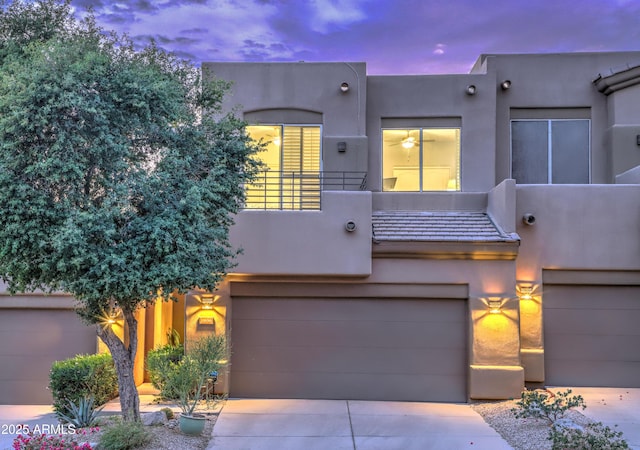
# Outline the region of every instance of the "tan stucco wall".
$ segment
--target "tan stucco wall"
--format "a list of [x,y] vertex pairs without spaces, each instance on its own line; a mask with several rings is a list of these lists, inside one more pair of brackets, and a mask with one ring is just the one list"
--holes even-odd
[[[495,148],[495,88],[491,77],[483,75],[427,75],[425,76],[369,76],[367,88],[367,135],[369,139],[369,168],[368,187],[374,191],[382,191],[381,130],[383,119],[405,119],[408,124],[416,120],[432,120],[434,124],[443,119],[459,119],[461,123],[461,176],[462,192],[486,192],[494,186]],[[470,96],[465,93],[466,87],[472,84],[476,86],[478,94]]]
[[[528,381],[543,381],[544,367],[544,352],[542,307],[544,300],[542,269],[572,269],[578,272],[597,270],[610,271],[640,270],[640,234],[637,229],[640,218],[640,185],[518,185],[516,189],[517,201],[516,215],[517,231],[522,240],[516,264],[518,282],[531,285],[535,286],[533,299],[520,302],[522,355]],[[526,212],[536,216],[536,223],[532,226],[524,225],[521,219]]]
[[[311,275],[368,276],[371,271],[371,192],[325,191],[322,195],[322,211],[243,211],[238,214],[230,234],[232,245],[243,248],[243,253],[237,258],[238,265],[233,273],[262,274]],[[355,231],[349,232],[344,228],[347,221],[353,221],[356,225]]]

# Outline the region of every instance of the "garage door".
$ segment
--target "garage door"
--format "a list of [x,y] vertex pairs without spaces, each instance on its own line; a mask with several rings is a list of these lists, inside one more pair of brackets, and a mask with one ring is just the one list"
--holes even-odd
[[70,310],[2,309],[0,313],[0,394],[0,404],[49,404],[53,401],[47,388],[49,381],[49,373],[53,361],[69,358],[81,353],[96,353],[96,335],[95,328],[83,324],[75,312]]
[[558,386],[587,386],[640,387],[640,288],[631,286],[577,286],[545,285],[543,302],[546,384]]
[[425,401],[467,401],[466,386],[466,300],[359,299],[323,298],[248,298],[233,298],[230,394],[235,397],[342,399]]

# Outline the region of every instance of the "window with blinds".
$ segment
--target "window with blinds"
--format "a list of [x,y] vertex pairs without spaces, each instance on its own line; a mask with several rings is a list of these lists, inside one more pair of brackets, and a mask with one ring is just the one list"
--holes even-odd
[[247,186],[245,207],[249,209],[278,209],[295,210],[320,209],[321,179],[321,125],[260,125],[247,127],[250,136],[255,140],[266,144],[265,150],[257,156],[266,167],[254,183]]

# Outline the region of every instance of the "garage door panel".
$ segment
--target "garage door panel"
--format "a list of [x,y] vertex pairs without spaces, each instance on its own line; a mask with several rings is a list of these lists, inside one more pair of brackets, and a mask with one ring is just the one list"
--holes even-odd
[[640,361],[640,343],[636,340],[631,340],[626,336],[596,335],[583,335],[557,334],[549,337],[553,343],[545,350],[550,359],[565,359],[571,361],[581,360],[585,359],[593,361],[603,361],[622,360],[627,359]]
[[[361,300],[347,299],[332,299],[328,301],[340,301],[340,309],[326,307],[327,299],[311,298],[298,299],[256,298],[243,298],[233,304],[233,314],[234,320],[248,319],[267,320],[276,320],[281,318],[281,310],[283,302],[286,302],[287,320],[309,320],[311,316],[316,320],[339,320],[343,321],[362,320]],[[381,300],[368,300],[367,315],[375,317],[383,317],[388,321],[397,321],[432,322],[436,323],[464,321],[466,316],[464,309],[459,308],[460,300],[429,300],[434,308],[438,308],[438,315],[434,316],[424,308],[423,300]]]
[[640,287],[626,286],[578,286],[556,285],[544,287],[543,307],[545,358],[545,380],[548,385],[603,386],[620,387],[640,387]]
[[[458,386],[466,384],[466,378],[461,375],[454,379],[450,376],[424,375],[398,375],[393,377],[398,383],[390,383],[376,374],[336,374],[326,373],[308,374],[302,377],[297,374],[284,372],[280,373],[246,373],[234,374],[234,383],[246,386],[243,396],[259,398],[303,398],[369,400],[374,396],[377,400],[388,401],[452,401],[463,402],[467,400],[465,395],[461,395]],[[264,377],[270,381],[258,384],[253,381],[260,377]],[[309,392],[314,392],[313,398],[309,396]]]
[[[43,384],[41,380],[13,380],[9,383],[0,383],[0,399],[2,399],[2,404],[14,405],[29,404],[51,404],[52,400],[50,392],[47,388],[47,384]],[[30,399],[34,400],[25,401]]]
[[567,334],[571,333],[584,334],[586,329],[589,334],[603,335],[607,335],[613,332],[627,336],[640,336],[640,327],[636,326],[640,321],[640,310],[632,310],[616,309],[612,310],[602,309],[570,309],[564,308],[555,310],[549,314],[547,319],[550,329],[563,329]]
[[0,313],[0,340],[3,344],[0,349],[0,404],[48,404],[52,401],[50,393],[47,389],[51,366],[54,361],[69,358],[82,353],[94,353],[96,349],[96,335],[95,328],[84,324],[73,310],[4,309]]
[[23,354],[21,355],[13,355],[3,356],[2,361],[2,369],[0,369],[0,382],[11,383],[15,380],[37,380],[42,378],[43,373],[49,374],[52,362],[47,358],[35,358],[30,354]]
[[330,346],[343,346],[346,341],[350,346],[363,347],[390,347],[395,348],[401,345],[409,345],[419,347],[465,347],[466,341],[463,333],[458,333],[452,336],[446,341],[442,341],[441,337],[450,333],[451,323],[430,323],[427,328],[424,323],[414,322],[385,322],[379,333],[370,333],[371,328],[382,324],[376,322],[357,320],[349,321],[341,320],[337,321],[297,320],[277,320],[261,321],[254,320],[249,323],[242,320],[234,320],[234,342],[241,345],[247,342],[259,342],[265,346],[278,345],[284,341],[290,336],[305,336],[305,340],[295,344],[314,346],[318,343]]
[[638,298],[638,288],[630,286],[612,286],[616,293],[614,294],[606,288],[599,286],[545,286],[544,291],[545,300],[550,297],[553,298],[553,304],[545,305],[546,308],[555,309],[555,308],[586,309],[607,309],[640,310],[640,302]]
[[[233,360],[234,372],[251,371],[258,367],[261,372],[280,372],[284,366],[290,371],[299,373],[310,372],[326,373],[330,372],[351,373],[376,373],[382,375],[396,373],[430,373],[448,375],[454,375],[464,371],[466,367],[457,360],[449,357],[451,350],[445,349],[423,349],[405,348],[391,349],[339,347],[290,347],[284,348],[264,347],[244,348],[241,355],[236,355]],[[434,368],[433,361],[439,361]]]
[[[626,361],[595,361],[585,360],[579,361],[563,359],[551,362],[549,365],[547,377],[551,379],[551,383],[546,384],[558,386],[597,386],[620,387],[640,387],[638,384],[637,374],[640,373],[640,361],[636,362]],[[599,380],[605,380],[605,384]]]
[[310,299],[243,298],[232,299],[232,321],[231,328],[232,348],[230,394],[238,397],[325,398],[432,401],[466,401],[466,301],[462,300]]

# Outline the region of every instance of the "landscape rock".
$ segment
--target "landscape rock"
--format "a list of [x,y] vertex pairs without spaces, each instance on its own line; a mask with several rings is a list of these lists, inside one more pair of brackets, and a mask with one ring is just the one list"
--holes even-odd
[[143,425],[147,426],[164,425],[167,421],[166,414],[162,411],[157,411],[153,412],[145,413],[141,415],[141,420]]

